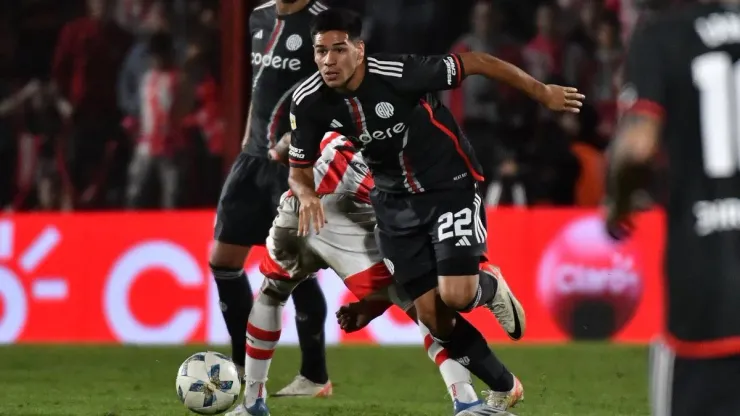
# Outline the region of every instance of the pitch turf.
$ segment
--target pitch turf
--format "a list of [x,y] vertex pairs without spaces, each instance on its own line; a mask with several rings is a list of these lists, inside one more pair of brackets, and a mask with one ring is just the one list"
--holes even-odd
[[[0,415],[17,416],[33,415],[108,416],[144,415],[149,416],[190,415],[175,396],[174,382],[178,365],[190,354],[208,348],[196,346],[171,348],[14,346],[0,348]],[[520,346],[495,348],[498,354],[524,383],[526,401],[513,410],[519,416],[647,416],[647,354],[645,348],[579,344],[555,347]],[[327,399],[271,399],[269,403],[274,416],[377,416],[384,415],[423,416],[451,415],[451,406],[436,368],[427,358],[422,348],[341,347],[328,350],[330,373],[335,386],[333,398]],[[293,378],[297,370],[300,355],[295,347],[278,349],[273,362],[268,389],[275,391]]]

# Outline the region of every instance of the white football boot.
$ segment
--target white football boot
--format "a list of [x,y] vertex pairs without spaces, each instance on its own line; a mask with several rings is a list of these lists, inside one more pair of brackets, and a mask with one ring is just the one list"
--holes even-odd
[[526,318],[524,310],[521,304],[516,298],[509,287],[499,268],[490,264],[483,267],[482,271],[494,277],[498,283],[497,291],[493,298],[486,306],[491,311],[510,338],[517,341],[523,337],[526,327]]
[[324,384],[314,383],[301,375],[297,375],[291,383],[273,395],[275,397],[328,397],[332,395],[333,391],[331,380]]
[[520,402],[524,400],[524,393],[523,386],[517,377],[514,375],[514,385],[510,391],[506,392],[486,391],[482,392],[486,397],[486,403],[490,406],[499,411],[505,411],[513,407]]

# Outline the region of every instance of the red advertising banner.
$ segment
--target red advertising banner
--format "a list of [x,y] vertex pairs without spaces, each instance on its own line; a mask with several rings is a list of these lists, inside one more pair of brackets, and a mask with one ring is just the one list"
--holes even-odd
[[[26,214],[0,217],[0,343],[108,343],[175,344],[192,342],[223,343],[228,337],[220,315],[216,292],[207,264],[214,215],[210,212],[158,212],[154,213]],[[511,287],[526,308],[528,326],[525,340],[532,342],[560,342],[575,338],[608,338],[621,342],[647,342],[658,332],[662,318],[661,283],[663,216],[658,211],[640,216],[636,236],[627,243],[616,244],[605,235],[599,213],[583,210],[542,210],[498,209],[489,211],[489,250],[493,261],[501,267]],[[370,342],[388,344],[415,344],[421,341],[414,324],[394,309],[357,334],[343,334],[330,317],[326,325],[328,343]],[[337,276],[328,270],[319,275],[330,312],[352,299]],[[489,313],[481,309],[468,316],[491,342],[508,340]],[[289,303],[285,310],[282,343],[297,343],[293,306]],[[263,278],[256,267],[263,250],[254,249],[245,266],[255,291]]]

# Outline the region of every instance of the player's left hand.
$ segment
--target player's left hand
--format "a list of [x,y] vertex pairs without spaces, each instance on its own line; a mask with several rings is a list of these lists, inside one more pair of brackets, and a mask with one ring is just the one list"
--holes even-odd
[[337,321],[341,329],[347,333],[357,332],[367,326],[372,320],[381,315],[389,307],[388,302],[384,301],[364,301],[356,302],[341,306],[336,313]]
[[546,86],[547,90],[542,102],[545,105],[552,111],[563,111],[575,113],[579,113],[583,103],[581,102],[585,99],[585,95],[578,93],[577,88],[571,87],[567,87],[551,84]]

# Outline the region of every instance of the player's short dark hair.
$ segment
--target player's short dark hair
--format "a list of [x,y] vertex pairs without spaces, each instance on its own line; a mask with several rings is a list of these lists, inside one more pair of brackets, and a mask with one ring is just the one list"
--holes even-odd
[[346,32],[350,40],[356,40],[360,38],[362,31],[362,19],[359,14],[347,9],[337,8],[332,8],[318,14],[314,17],[310,27],[312,37],[315,37],[317,34],[330,31],[337,31]]

